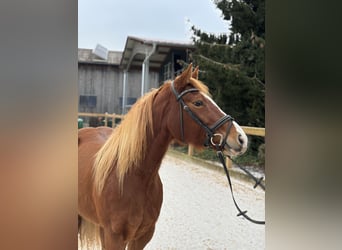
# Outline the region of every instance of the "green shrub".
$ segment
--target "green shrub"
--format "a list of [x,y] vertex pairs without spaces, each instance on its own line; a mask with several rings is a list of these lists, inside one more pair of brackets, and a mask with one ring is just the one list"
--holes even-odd
[[258,156],[259,166],[263,167],[264,169],[265,165],[265,144],[261,144],[258,149]]
[[[237,164],[252,166],[264,168],[265,162],[265,144],[260,144],[258,153],[252,150],[248,149],[246,153],[241,156],[235,157],[233,159]],[[215,161],[219,162],[218,158],[215,151],[210,148],[206,148],[208,149],[200,150],[194,150],[193,156],[204,160]],[[177,151],[186,154],[188,153],[188,146],[172,145],[172,148]]]

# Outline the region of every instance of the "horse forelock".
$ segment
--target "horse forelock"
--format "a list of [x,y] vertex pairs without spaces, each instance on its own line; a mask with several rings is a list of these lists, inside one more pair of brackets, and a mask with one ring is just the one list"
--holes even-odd
[[199,80],[198,80],[194,78],[190,78],[190,82],[193,86],[195,88],[199,89],[199,91],[209,96],[210,96],[209,89],[204,83]]
[[124,178],[129,169],[139,166],[145,156],[147,148],[147,137],[153,135],[153,124],[152,107],[154,98],[160,89],[154,89],[141,98],[134,104],[129,112],[125,116],[122,122],[114,131],[95,156],[93,168],[93,172],[95,188],[98,193],[101,193],[104,187],[107,178],[115,166],[120,189],[122,191]]

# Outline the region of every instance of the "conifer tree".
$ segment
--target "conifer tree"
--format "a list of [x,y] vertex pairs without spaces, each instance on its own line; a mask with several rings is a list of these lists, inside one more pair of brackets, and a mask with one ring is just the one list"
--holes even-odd
[[[223,19],[232,22],[228,34],[215,35],[205,32],[196,27],[192,26],[193,36],[193,40],[196,46],[196,49],[192,56],[194,63],[200,66],[200,78],[208,84],[214,99],[225,112],[231,115],[242,125],[248,126],[265,127],[265,110],[264,106],[265,92],[265,76],[264,71],[265,65],[264,61],[265,53],[265,0],[215,0],[214,2],[219,10],[221,10]],[[261,142],[260,139],[253,139],[251,151],[257,152],[257,148]]]

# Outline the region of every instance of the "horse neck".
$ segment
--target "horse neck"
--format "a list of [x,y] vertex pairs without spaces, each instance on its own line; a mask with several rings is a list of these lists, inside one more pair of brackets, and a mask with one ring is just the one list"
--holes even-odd
[[149,172],[158,171],[162,160],[168,149],[169,144],[172,140],[172,137],[169,132],[167,128],[166,119],[168,103],[162,101],[160,97],[157,97],[153,106],[153,135],[149,135],[147,143],[148,147],[146,151],[145,161],[147,166],[144,169]]

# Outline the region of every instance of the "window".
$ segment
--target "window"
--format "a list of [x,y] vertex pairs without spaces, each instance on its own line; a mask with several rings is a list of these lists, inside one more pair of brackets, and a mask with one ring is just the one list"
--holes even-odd
[[163,80],[165,81],[171,79],[171,74],[172,76],[171,69],[171,64],[170,62],[164,66],[164,73]]
[[[136,102],[137,98],[133,97],[126,97],[126,107],[130,107]],[[123,98],[121,97],[119,97],[119,102],[120,108],[122,108]]]
[[79,104],[81,107],[94,108],[96,107],[97,101],[97,97],[92,95],[80,95]]

